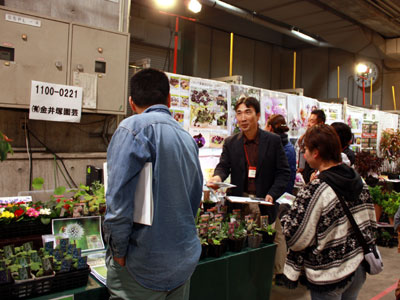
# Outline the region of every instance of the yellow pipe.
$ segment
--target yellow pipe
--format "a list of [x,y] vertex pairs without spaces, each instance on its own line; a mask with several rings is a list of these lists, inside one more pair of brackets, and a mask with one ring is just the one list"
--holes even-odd
[[372,77],[370,79],[370,104],[372,107],[372,90],[373,86]]
[[392,92],[393,98],[394,110],[396,110],[396,106],[395,93],[395,89],[393,85],[392,88]]
[[341,67],[337,66],[337,98],[340,98],[340,68]]
[[297,88],[296,87],[296,51],[294,51],[293,60],[293,89]]
[[230,61],[229,72],[229,76],[232,76],[233,59],[233,43],[234,35],[231,31],[230,40]]

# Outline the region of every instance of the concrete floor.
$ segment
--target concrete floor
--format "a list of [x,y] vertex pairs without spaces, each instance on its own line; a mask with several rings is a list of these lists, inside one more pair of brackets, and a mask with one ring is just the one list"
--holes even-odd
[[[358,297],[359,300],[395,300],[394,291],[395,287],[394,286],[400,278],[400,253],[398,253],[397,247],[389,248],[383,247],[379,247],[380,252],[384,263],[384,271],[377,275],[367,275],[367,279]],[[294,290],[287,289],[282,287],[273,285],[270,297],[270,300],[310,300],[311,298],[309,293],[304,286],[300,285]]]

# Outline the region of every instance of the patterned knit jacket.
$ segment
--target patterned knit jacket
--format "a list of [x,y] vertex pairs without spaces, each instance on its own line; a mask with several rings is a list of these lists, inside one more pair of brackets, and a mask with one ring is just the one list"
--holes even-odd
[[[334,190],[325,182],[319,179],[315,179],[302,189],[298,194],[290,210],[282,219],[283,232],[286,237],[287,243],[290,248],[284,270],[289,287],[296,287],[298,280],[309,288],[321,291],[329,291],[346,285],[362,261],[364,256],[362,247],[358,241],[350,223]],[[367,186],[364,185],[358,198],[349,203],[346,198],[346,203],[368,244],[375,242],[376,226],[376,220],[372,201]]]

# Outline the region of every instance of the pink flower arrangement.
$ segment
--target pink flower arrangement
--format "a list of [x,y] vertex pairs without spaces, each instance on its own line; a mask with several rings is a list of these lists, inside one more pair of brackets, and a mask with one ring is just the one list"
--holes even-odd
[[28,216],[37,218],[40,214],[40,212],[33,208],[29,208],[26,212],[26,213]]

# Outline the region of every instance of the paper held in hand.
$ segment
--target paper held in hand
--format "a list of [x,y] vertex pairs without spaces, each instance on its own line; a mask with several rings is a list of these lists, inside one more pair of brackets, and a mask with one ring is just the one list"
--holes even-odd
[[282,204],[290,204],[288,205],[292,206],[293,202],[294,201],[296,197],[293,195],[286,192],[281,196],[281,197],[276,200],[277,203]]
[[150,226],[152,225],[153,217],[153,205],[152,182],[152,162],[147,162],[144,166],[139,175],[139,179],[137,185],[134,197],[134,205],[133,220],[134,222]]
[[237,186],[235,185],[223,182],[208,182],[211,184],[218,186],[218,188],[233,188]]
[[240,197],[238,197],[240,196],[226,196],[227,200],[234,203],[246,203],[246,204],[250,203],[254,203],[264,205],[274,205],[273,203],[265,201],[265,199],[261,198]]

